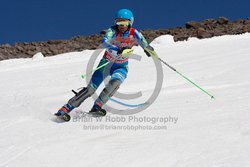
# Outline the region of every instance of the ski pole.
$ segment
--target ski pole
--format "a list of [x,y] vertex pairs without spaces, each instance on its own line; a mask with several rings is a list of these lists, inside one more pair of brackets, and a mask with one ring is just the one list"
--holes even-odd
[[81,75],[82,79],[83,79],[87,76],[91,74],[101,68],[105,66],[111,62],[109,61],[103,64],[104,65],[99,66],[95,69],[93,69],[89,72]]
[[168,64],[160,58],[157,59],[159,60],[166,65],[171,69],[181,76],[192,84],[199,89],[205,93],[209,96],[210,96],[211,99],[214,99],[214,96],[209,93],[198,85],[191,80],[187,77],[183,75],[183,74],[178,71],[173,67]]
[[187,77],[181,73],[173,67],[169,65],[169,64],[164,61],[159,57],[158,56],[156,52],[151,50],[147,48],[143,48],[146,50],[152,55],[152,57],[157,59],[167,66],[178,74],[182,77],[188,81],[196,87],[202,91],[209,96],[210,96],[211,99],[215,99],[215,97],[202,88]]
[[[81,75],[82,79],[83,79],[87,76],[98,70],[103,67],[109,64],[110,63],[112,62],[110,61],[109,61],[105,63],[100,66],[96,67],[98,68],[93,69],[89,72]],[[121,56],[117,57],[119,58],[123,56],[125,56],[131,54],[133,51],[133,49],[126,49],[122,52]]]

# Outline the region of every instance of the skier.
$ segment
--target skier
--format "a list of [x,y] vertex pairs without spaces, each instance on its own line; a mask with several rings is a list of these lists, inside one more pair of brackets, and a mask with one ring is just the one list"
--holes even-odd
[[[135,44],[139,44],[144,50],[149,58],[151,53],[145,50],[145,48],[149,49],[152,51],[154,50],[148,43],[143,36],[139,31],[132,27],[134,21],[134,17],[132,12],[128,9],[122,9],[117,12],[115,20],[115,25],[108,29],[102,40],[101,44],[106,50],[103,57],[99,63],[98,67],[110,61],[106,67],[103,67],[94,72],[88,85],[79,92],[75,92],[75,96],[68,101],[68,103],[63,106],[59,110],[55,115],[59,116],[66,115],[74,109],[74,108],[79,107],[84,100],[92,95],[107,76],[110,75],[111,77],[108,83],[95,101],[90,113],[99,115],[100,116],[105,116],[106,112],[102,107],[114,94],[122,83],[126,79],[128,70],[128,57],[122,56],[122,52],[126,49],[131,49]],[[109,69],[108,73],[105,69]]]

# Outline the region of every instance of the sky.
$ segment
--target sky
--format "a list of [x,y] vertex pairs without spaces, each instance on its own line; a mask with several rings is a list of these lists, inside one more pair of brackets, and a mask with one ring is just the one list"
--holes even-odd
[[1,0],[0,11],[1,20],[0,29],[0,44],[8,43],[13,45],[17,42],[28,42],[54,40],[65,39],[69,39],[75,36],[96,34],[100,32],[101,30],[106,29],[113,25],[116,12],[122,8],[130,8],[134,14],[135,21],[133,26],[139,30],[150,29],[169,28],[179,26],[184,26],[187,21],[201,21],[210,18],[217,18],[221,16],[227,17],[229,20],[233,21],[239,18],[246,18],[250,17],[250,12],[249,8],[250,4],[249,0],[194,0],[185,1],[187,0],[153,0],[127,0],[125,1],[111,0],[100,1],[94,0],[14,0]]

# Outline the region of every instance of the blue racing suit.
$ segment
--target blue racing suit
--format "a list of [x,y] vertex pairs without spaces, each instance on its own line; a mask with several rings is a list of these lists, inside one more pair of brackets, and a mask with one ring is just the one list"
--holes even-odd
[[102,45],[106,50],[103,57],[98,65],[99,66],[100,66],[109,61],[113,62],[111,63],[110,63],[94,72],[92,76],[90,84],[92,88],[97,89],[102,82],[107,76],[111,76],[111,80],[109,81],[115,80],[119,80],[121,83],[126,79],[128,70],[128,57],[123,57],[117,54],[117,53],[119,49],[124,47],[128,48],[132,48],[134,45],[138,44],[143,48],[147,47],[148,46],[148,42],[146,40],[140,32],[134,28],[130,28],[124,33],[120,33],[117,29],[115,25],[107,30],[102,40]]
[[103,57],[100,62],[98,66],[100,66],[108,62],[110,62],[105,66],[95,71],[88,86],[75,94],[75,96],[70,99],[67,104],[66,104],[58,111],[57,115],[62,115],[71,111],[76,107],[79,107],[84,100],[92,95],[99,86],[107,76],[112,76],[109,82],[96,100],[94,105],[91,111],[100,110],[100,106],[101,108],[117,90],[122,82],[126,79],[128,70],[128,57],[116,54],[122,48],[131,48],[138,43],[143,49],[149,46],[147,42],[143,36],[140,32],[133,28],[129,28],[125,33],[121,33],[117,30],[116,26],[112,26],[114,27],[109,28],[106,33],[102,41],[102,45],[106,50]]

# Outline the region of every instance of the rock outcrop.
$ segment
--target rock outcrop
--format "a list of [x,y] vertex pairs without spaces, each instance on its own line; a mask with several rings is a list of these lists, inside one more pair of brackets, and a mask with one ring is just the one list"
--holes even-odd
[[[217,19],[207,19],[201,22],[191,21],[187,22],[184,27],[179,27],[166,29],[150,30],[143,30],[141,31],[145,38],[150,42],[157,37],[163,35],[168,34],[174,36],[174,41],[181,41],[186,40],[190,37],[196,37],[200,39],[206,38],[210,38],[216,36],[227,35],[240,34],[250,32],[250,18],[244,19],[240,19],[230,22],[226,17],[221,17]],[[21,43],[17,43],[12,46],[8,44],[4,44],[0,45],[0,60],[15,58],[22,58],[31,57],[39,52],[46,56],[50,56],[63,53],[75,51],[80,51],[86,49],[95,49],[99,47],[101,40],[103,36],[103,31],[99,34],[87,36],[78,36],[68,40],[51,40],[44,42],[33,42],[29,43],[25,42]]]

